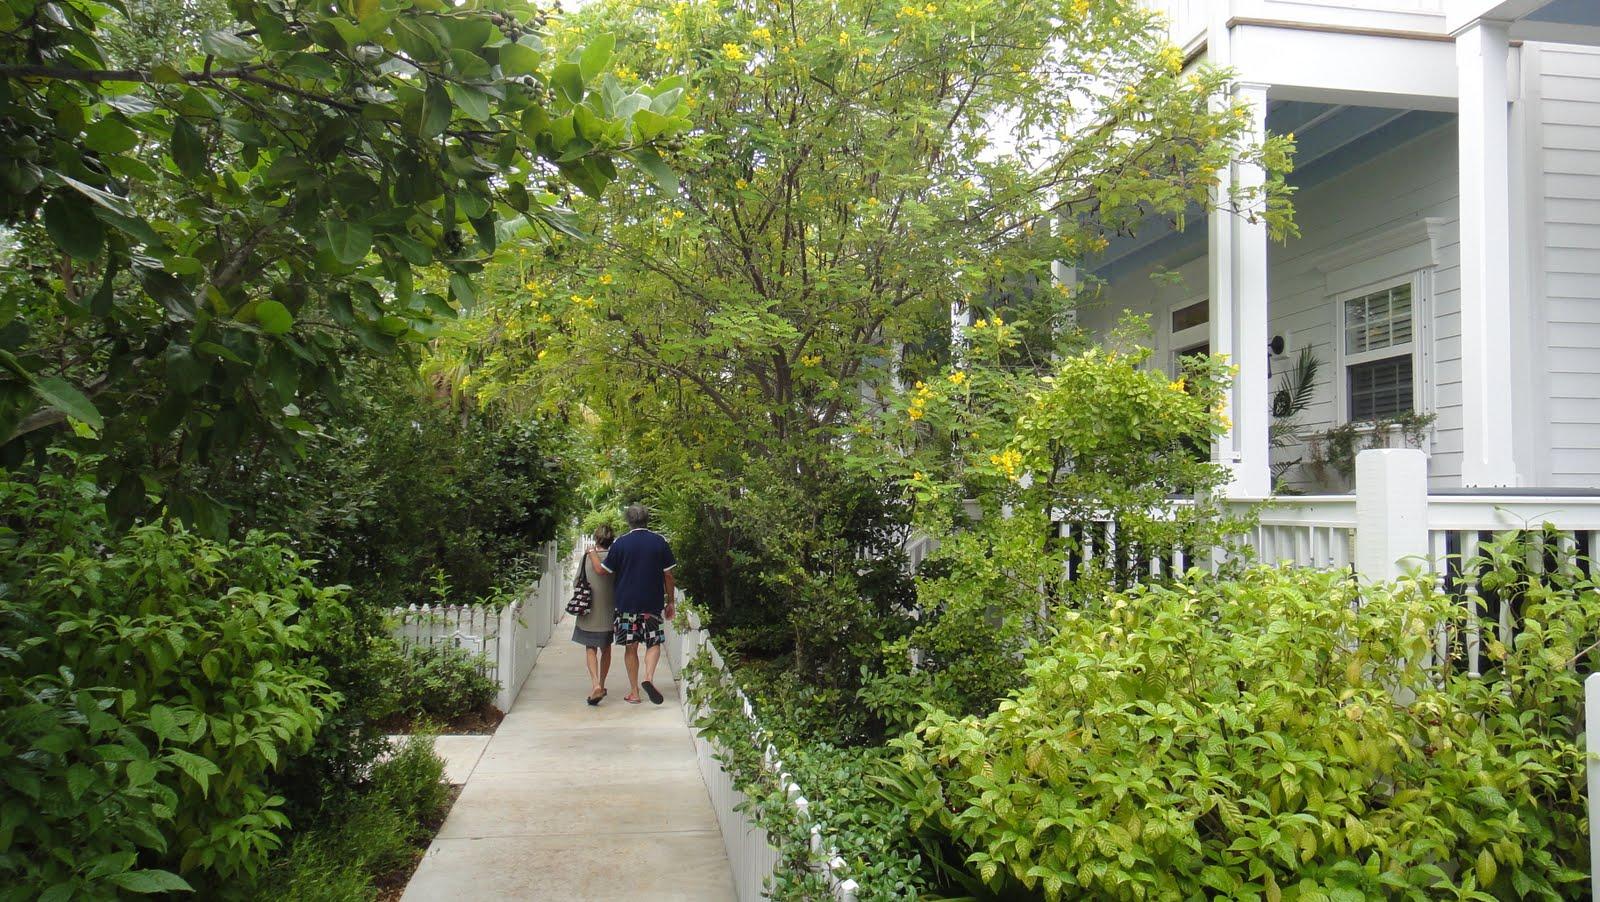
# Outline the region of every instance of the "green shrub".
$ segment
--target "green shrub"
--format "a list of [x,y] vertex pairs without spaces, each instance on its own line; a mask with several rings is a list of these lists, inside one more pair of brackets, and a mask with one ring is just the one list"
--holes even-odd
[[253,533],[240,541],[218,544],[169,524],[139,526],[119,536],[109,529],[101,495],[90,480],[68,475],[43,475],[36,483],[0,476],[0,699],[0,854],[0,898],[100,897],[192,887],[211,895],[262,867],[287,823],[268,778],[289,756],[306,750],[328,710],[337,703],[309,654],[341,612],[339,592],[316,587],[307,576],[308,565],[268,537]]
[[[832,898],[811,851],[812,827],[819,824],[846,864],[847,875],[858,882],[861,902],[916,898],[927,886],[906,809],[889,802],[862,775],[883,769],[888,753],[886,749],[841,747],[799,739],[795,734],[810,735],[815,728],[809,721],[795,720],[797,709],[774,710],[758,702],[761,723],[774,728],[766,736],[776,747],[788,778],[801,786],[810,802],[809,817],[800,817],[789,796],[787,782],[765,762],[762,746],[751,741],[751,725],[731,681],[713,667],[703,652],[687,665],[691,697],[701,711],[695,726],[718,747],[719,762],[748,800],[744,810],[766,830],[780,860],[765,890],[773,900],[811,900]],[[750,671],[742,666],[737,674],[742,680]]]
[[930,856],[954,869],[972,894],[1056,898],[1468,898],[1579,897],[1588,867],[1583,806],[1584,755],[1577,744],[1582,708],[1581,676],[1573,667],[1600,624],[1600,592],[1577,576],[1533,577],[1513,562],[1530,559],[1512,549],[1484,580],[1520,602],[1521,632],[1509,646],[1486,640],[1485,655],[1498,668],[1480,680],[1430,658],[1436,624],[1447,623],[1460,641],[1461,608],[1423,582],[1357,589],[1346,573],[1261,569],[1232,582],[1210,579],[1110,596],[1094,609],[1060,613],[1055,637],[1029,656],[1023,685],[989,715],[957,718],[936,711],[898,745],[903,771],[888,779],[890,797],[910,811]]
[[446,721],[481,710],[492,702],[498,690],[496,679],[485,674],[485,658],[451,645],[439,644],[412,647],[405,652],[403,662],[395,674],[395,691],[398,697],[400,710],[411,717]]
[[374,766],[369,782],[355,789],[342,791],[325,802],[314,825],[295,836],[287,853],[267,874],[256,894],[262,900],[290,899],[299,902],[354,902],[376,898],[375,878],[409,869],[422,840],[426,839],[445,814],[451,791],[443,781],[443,762],[433,751],[430,737],[418,736],[410,738],[392,757]]

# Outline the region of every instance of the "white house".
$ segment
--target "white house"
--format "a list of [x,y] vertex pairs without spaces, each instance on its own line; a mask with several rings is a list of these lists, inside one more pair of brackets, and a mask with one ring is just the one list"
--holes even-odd
[[[1232,429],[1214,451],[1232,471],[1231,496],[1249,499],[1271,494],[1269,423],[1273,383],[1308,346],[1322,363],[1313,405],[1299,420],[1304,433],[1413,411],[1435,416],[1425,440],[1428,485],[1439,495],[1471,489],[1553,497],[1600,485],[1600,0],[1149,0],[1169,13],[1174,39],[1192,58],[1232,68],[1236,95],[1255,109],[1258,128],[1297,136],[1297,239],[1273,244],[1262,226],[1222,212],[1182,233],[1158,229],[1113,246],[1092,266],[1107,283],[1102,299],[1079,312],[1079,325],[1107,329],[1124,308],[1151,315],[1158,365],[1175,369],[1179,355],[1199,349],[1229,354],[1240,370],[1230,398]],[[1286,477],[1304,490],[1334,490],[1312,468],[1299,467]],[[1228,177],[1258,184],[1261,172],[1241,165]],[[1148,278],[1163,269],[1183,276],[1177,285]],[[1286,448],[1277,454],[1303,458],[1305,448]]]

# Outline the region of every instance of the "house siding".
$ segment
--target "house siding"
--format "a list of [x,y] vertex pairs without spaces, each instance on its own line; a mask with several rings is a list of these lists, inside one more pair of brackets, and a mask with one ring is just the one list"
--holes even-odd
[[1579,47],[1536,45],[1524,49],[1527,82],[1538,89],[1530,99],[1529,138],[1533,206],[1542,212],[1535,221],[1535,250],[1543,259],[1535,264],[1529,288],[1542,321],[1538,345],[1548,351],[1533,363],[1541,391],[1525,401],[1542,406],[1540,448],[1530,448],[1532,477],[1538,482],[1558,486],[1594,486],[1600,483],[1600,50]]
[[[1336,423],[1334,383],[1337,357],[1334,344],[1335,304],[1326,273],[1318,269],[1318,260],[1326,253],[1397,226],[1429,218],[1441,220],[1431,294],[1434,428],[1431,444],[1430,481],[1436,487],[1459,485],[1461,468],[1461,414],[1456,132],[1452,123],[1398,145],[1300,193],[1295,200],[1301,237],[1270,248],[1270,333],[1287,338],[1287,352],[1271,361],[1275,386],[1280,373],[1292,367],[1302,347],[1310,346],[1323,364],[1311,407],[1299,418],[1303,432],[1314,433]],[[1166,285],[1148,279],[1150,270],[1118,279],[1080,314],[1079,324],[1098,332],[1109,329],[1123,309],[1151,316],[1157,353],[1152,365],[1166,367],[1172,350],[1166,341],[1165,315],[1172,305],[1207,295],[1207,274],[1203,255],[1176,268],[1182,284]],[[1305,456],[1304,446],[1279,450],[1282,460]],[[1290,482],[1304,484],[1304,467],[1290,473]]]

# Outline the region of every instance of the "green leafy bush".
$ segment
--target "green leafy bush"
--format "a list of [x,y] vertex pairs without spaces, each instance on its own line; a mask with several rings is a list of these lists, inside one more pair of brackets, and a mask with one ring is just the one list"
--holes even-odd
[[1574,662],[1597,663],[1588,642],[1600,624],[1600,592],[1574,573],[1536,575],[1518,562],[1533,559],[1514,549],[1500,551],[1484,582],[1520,604],[1520,631],[1513,642],[1485,641],[1484,654],[1495,667],[1484,679],[1466,676],[1431,655],[1439,623],[1461,641],[1461,607],[1421,582],[1358,589],[1346,573],[1260,569],[1231,582],[1208,578],[1109,596],[1092,609],[1059,613],[1056,636],[1027,659],[1024,685],[986,716],[955,717],[935,711],[900,741],[901,769],[886,779],[891,799],[909,810],[928,854],[957,874],[964,890],[978,896],[1134,898],[1577,898],[1588,870],[1583,805],[1584,756],[1578,744],[1583,690]]
[[695,726],[717,747],[720,764],[747,799],[744,811],[765,829],[781,860],[766,888],[768,897],[777,900],[832,899],[832,895],[816,867],[811,845],[811,827],[818,826],[845,862],[848,876],[858,881],[861,902],[885,902],[915,897],[928,886],[907,811],[891,803],[862,776],[885,768],[890,753],[884,748],[851,748],[801,740],[795,733],[813,734],[816,726],[794,719],[796,710],[770,711],[758,703],[758,713],[767,739],[774,743],[786,774],[803,789],[810,804],[808,816],[801,816],[788,795],[787,783],[766,763],[762,746],[751,741],[751,725],[731,678],[714,668],[704,652],[688,665],[691,699],[701,708]]
[[333,421],[322,434],[308,440],[305,455],[279,460],[252,454],[187,470],[184,475],[231,508],[234,524],[286,532],[295,547],[318,561],[316,575],[325,582],[349,584],[356,602],[381,607],[434,601],[430,587],[441,574],[459,599],[490,594],[512,568],[554,536],[573,503],[566,427],[539,420],[509,421],[455,408],[408,370],[367,366],[353,368],[343,383],[344,406],[317,414]]
[[393,755],[373,768],[370,780],[356,789],[343,790],[324,802],[315,826],[295,836],[287,854],[267,872],[256,896],[263,900],[293,899],[297,902],[352,902],[376,898],[375,878],[408,873],[421,841],[426,840],[441,821],[449,804],[450,789],[443,781],[443,762],[433,751],[430,737],[414,736]]
[[498,690],[497,681],[485,673],[485,658],[451,645],[438,644],[412,647],[406,651],[401,665],[394,674],[394,687],[400,711],[412,717],[446,721],[481,710],[492,702]]
[[316,587],[307,576],[308,564],[259,533],[222,545],[169,524],[143,525],[121,535],[110,531],[101,494],[87,478],[46,474],[35,483],[0,474],[0,694],[7,702],[0,714],[0,882],[6,899],[99,897],[192,888],[209,893],[261,868],[288,823],[268,782],[287,757],[305,751],[337,696],[329,691],[310,653],[342,611],[339,592]]

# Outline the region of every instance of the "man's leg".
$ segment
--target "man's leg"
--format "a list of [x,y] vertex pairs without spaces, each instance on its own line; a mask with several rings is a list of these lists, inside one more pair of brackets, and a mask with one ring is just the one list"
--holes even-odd
[[628,698],[638,700],[640,691],[638,649],[637,643],[630,643],[625,646],[624,655],[625,665],[631,688]]
[[644,681],[654,683],[654,675],[661,656],[662,648],[661,644],[647,648],[645,655],[645,664]]

